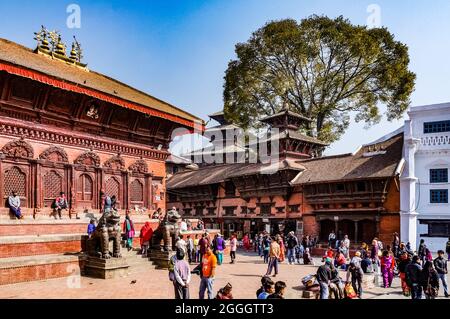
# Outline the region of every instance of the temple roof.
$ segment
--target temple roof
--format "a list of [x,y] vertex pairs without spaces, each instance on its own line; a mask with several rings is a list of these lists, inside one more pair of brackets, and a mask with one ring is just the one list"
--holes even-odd
[[291,181],[292,185],[333,182],[351,180],[392,177],[401,169],[403,140],[403,134],[398,134],[383,142],[363,146],[355,154],[351,153],[303,160],[295,159],[283,159],[277,162],[268,164],[254,163],[221,164],[201,167],[197,170],[180,172],[167,179],[167,189],[185,188],[224,182],[225,180],[242,176],[265,174],[272,174],[277,171],[286,170],[299,171],[298,175]]
[[204,124],[201,119],[170,104],[100,73],[91,71],[68,64],[60,60],[47,56],[33,52],[33,50],[13,42],[0,38],[0,70],[23,77],[27,77],[40,82],[61,88],[92,96],[120,106],[133,109],[137,111],[151,115],[168,119],[190,127],[194,126],[193,121]]
[[219,111],[212,114],[208,115],[211,119],[213,119],[222,125],[227,124],[228,124],[228,122],[225,118],[224,113],[223,111]]
[[223,164],[221,165],[215,165],[202,167],[197,170],[192,170],[179,172],[175,174],[171,177],[167,179],[166,185],[167,189],[176,189],[189,187],[193,187],[201,185],[206,185],[220,183],[226,180],[232,171],[237,170],[242,167],[249,164]]
[[[234,144],[231,144],[233,145],[226,145],[222,148],[218,148],[218,147],[213,145],[203,148],[191,151],[191,152],[182,155],[186,157],[200,155],[208,155],[224,153],[244,153],[248,150],[243,146],[238,145]],[[254,150],[249,150],[250,153]]]
[[328,146],[329,144],[322,141],[313,137],[308,136],[297,131],[291,129],[287,129],[282,131],[277,134],[275,134],[269,139],[265,139],[257,142],[266,142],[270,140],[285,139],[289,138],[292,139],[304,141],[312,144],[316,144],[322,146]]
[[287,115],[309,122],[310,122],[313,120],[309,118],[298,113],[292,111],[288,109],[283,109],[281,111],[269,116],[264,117],[259,120],[262,122],[270,122],[272,119]]
[[342,181],[360,179],[393,177],[402,158],[403,134],[399,134],[381,143],[365,145],[354,154],[351,153],[333,156],[328,156],[300,161],[306,168],[306,170],[298,174],[291,183],[295,185],[311,183]]
[[201,167],[197,170],[179,172],[167,179],[167,189],[174,189],[192,187],[200,185],[209,185],[223,182],[228,179],[235,177],[262,174],[274,174],[278,171],[287,170],[292,170],[301,171],[305,169],[301,162],[297,160],[286,160],[286,159],[278,162],[265,164],[259,163],[245,163],[225,164]]
[[178,156],[174,154],[170,154],[168,158],[166,159],[166,163],[180,164],[187,165],[191,164],[192,162],[192,161],[186,158],[179,156]]

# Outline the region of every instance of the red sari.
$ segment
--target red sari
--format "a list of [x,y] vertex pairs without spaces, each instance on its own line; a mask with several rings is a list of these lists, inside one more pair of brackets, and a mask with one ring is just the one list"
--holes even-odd
[[247,251],[250,250],[251,246],[250,244],[250,240],[248,235],[245,235],[243,238],[243,245],[244,247]]
[[280,256],[279,261],[282,262],[285,260],[285,247],[284,242],[282,238],[279,239],[280,251]]
[[153,234],[153,230],[151,227],[149,222],[146,222],[142,228],[141,227],[140,236],[140,245],[142,246],[144,242],[146,242],[150,240]]

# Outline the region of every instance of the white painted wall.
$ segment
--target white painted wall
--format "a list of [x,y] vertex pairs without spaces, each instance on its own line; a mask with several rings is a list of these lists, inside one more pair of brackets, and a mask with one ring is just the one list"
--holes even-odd
[[444,249],[448,238],[440,237],[425,237],[420,235],[428,232],[428,226],[419,223],[421,219],[450,221],[450,204],[430,204],[430,189],[450,189],[450,183],[430,183],[429,171],[433,168],[446,168],[450,170],[450,132],[434,133],[424,133],[424,122],[430,122],[446,120],[450,120],[450,103],[440,104],[412,107],[408,113],[410,119],[405,122],[404,132],[405,132],[404,154],[406,162],[406,166],[401,179],[401,205],[402,217],[401,221],[402,241],[411,241],[412,247],[417,247],[419,241],[423,238],[428,247],[433,251]]

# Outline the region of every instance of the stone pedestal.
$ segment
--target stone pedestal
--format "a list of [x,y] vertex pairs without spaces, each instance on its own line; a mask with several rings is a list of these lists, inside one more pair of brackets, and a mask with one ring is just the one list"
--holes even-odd
[[148,252],[148,256],[150,260],[150,262],[151,260],[156,267],[156,269],[168,269],[169,262],[171,257],[175,254],[175,252],[163,251],[156,249],[150,249]]
[[85,265],[85,275],[91,277],[99,278],[104,279],[109,279],[126,276],[129,266],[125,258],[115,258],[105,259],[94,257],[88,256]]

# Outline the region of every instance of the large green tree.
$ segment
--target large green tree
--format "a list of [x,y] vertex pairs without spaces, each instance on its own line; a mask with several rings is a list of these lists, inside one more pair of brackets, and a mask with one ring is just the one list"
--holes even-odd
[[353,113],[356,121],[364,121],[369,125],[379,122],[382,115],[379,106],[385,104],[387,120],[399,119],[408,106],[410,96],[414,88],[415,74],[408,70],[409,58],[407,46],[395,40],[393,35],[385,28],[370,28],[351,24],[349,20],[339,17],[335,19],[315,15],[297,22],[291,19],[270,22],[255,32],[247,42],[236,44],[237,59],[230,62],[225,76],[224,93],[224,112],[228,119],[246,128],[258,126],[257,118],[272,114],[286,106],[293,111],[300,113],[314,120],[305,130],[305,133],[328,142],[334,142],[344,133],[350,122]]

